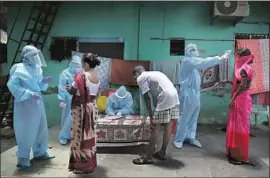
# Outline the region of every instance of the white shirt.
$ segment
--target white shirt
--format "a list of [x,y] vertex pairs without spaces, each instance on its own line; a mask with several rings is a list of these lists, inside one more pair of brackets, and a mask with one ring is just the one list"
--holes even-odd
[[[87,77],[86,81],[86,85],[89,91],[89,94],[92,96],[97,96],[100,86],[100,80],[98,84],[92,83]],[[76,86],[75,80],[72,84],[72,86],[76,89],[78,89],[77,84]]]
[[180,104],[178,94],[176,89],[173,84],[166,75],[161,72],[157,71],[145,71],[141,73],[141,75],[137,78],[137,82],[141,91],[143,95],[147,93],[148,92],[153,96],[151,97],[156,98],[157,104],[156,111],[162,111],[173,108],[175,106]]
[[88,78],[86,81],[86,83],[87,87],[91,96],[97,96],[100,86],[100,80],[98,84],[97,82],[96,84],[91,82]]

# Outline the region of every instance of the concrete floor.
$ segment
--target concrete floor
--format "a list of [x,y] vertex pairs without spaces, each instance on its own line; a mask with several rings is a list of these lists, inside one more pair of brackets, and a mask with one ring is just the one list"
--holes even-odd
[[1,139],[1,153],[2,153],[11,148],[17,145],[16,142],[16,141],[15,137],[13,137],[8,139],[2,138]]
[[[158,161],[153,165],[136,166],[132,164],[132,159],[137,157],[137,155],[145,151],[144,146],[124,148],[98,148],[98,166],[93,174],[85,175],[88,177],[269,177],[269,136],[268,127],[252,130],[256,137],[251,137],[250,154],[252,159],[258,163],[258,167],[240,166],[235,166],[227,163],[225,155],[225,133],[220,131],[220,127],[211,125],[204,125],[202,126],[198,126],[198,139],[203,143],[203,148],[201,149],[191,147],[187,145],[181,150],[175,149],[171,143],[169,146],[168,151],[169,159],[163,162]],[[62,146],[57,143],[57,136],[59,131],[59,127],[54,127],[50,129],[50,137],[49,141],[50,145],[50,153],[54,154],[56,158],[49,161],[35,162],[32,168],[26,171],[18,171],[15,166],[16,164],[16,158],[15,154],[17,147],[12,147],[1,154],[1,176],[54,177],[86,177],[81,175],[75,175],[67,170],[68,165],[69,151],[69,146]]]

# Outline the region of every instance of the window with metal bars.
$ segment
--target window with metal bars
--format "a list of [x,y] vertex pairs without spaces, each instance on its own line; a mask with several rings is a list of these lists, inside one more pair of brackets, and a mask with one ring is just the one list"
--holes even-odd
[[87,53],[90,52],[98,55],[104,57],[116,59],[124,59],[124,42],[80,42],[79,45],[79,52],[83,53]]
[[183,39],[171,39],[170,42],[170,55],[173,56],[183,56],[185,53],[185,40]]
[[76,37],[53,37],[51,43],[51,59],[54,60],[63,61],[61,60],[71,59],[72,55],[72,51],[77,51],[78,38]]
[[0,3],[0,29],[5,30],[3,31],[7,31],[7,3],[2,1]]

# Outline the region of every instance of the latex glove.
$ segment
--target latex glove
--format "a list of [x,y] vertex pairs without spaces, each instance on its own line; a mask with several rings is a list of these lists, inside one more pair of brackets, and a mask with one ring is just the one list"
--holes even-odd
[[225,53],[226,54],[229,56],[231,55],[231,50],[226,50]]
[[41,99],[41,97],[38,93],[34,92],[32,94],[32,98],[37,100]]
[[222,59],[228,59],[231,53],[231,50],[226,50],[224,55],[221,56]]
[[228,59],[228,56],[225,54],[221,56],[220,59],[220,60],[224,60]]
[[118,112],[116,115],[118,116],[122,116],[121,113],[122,112]]
[[110,116],[114,116],[115,115],[114,112],[111,111],[107,114]]
[[66,107],[66,104],[63,102],[62,101],[59,105],[60,108],[62,109]]
[[215,83],[214,87],[218,87],[222,86],[227,82],[225,81],[221,81],[216,83]]
[[68,91],[72,90],[71,89],[71,87],[72,86],[69,85],[65,86],[65,89]]
[[216,82],[218,83],[215,83],[214,87],[218,87],[220,84],[220,82]]
[[45,77],[40,81],[45,84],[52,82],[53,78],[54,77],[50,76],[49,77]]

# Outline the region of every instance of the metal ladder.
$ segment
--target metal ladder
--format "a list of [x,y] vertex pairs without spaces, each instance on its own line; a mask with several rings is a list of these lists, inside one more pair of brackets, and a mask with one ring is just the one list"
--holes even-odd
[[[12,33],[22,7],[23,3],[21,4],[10,32],[8,35],[8,40],[7,44],[12,41],[18,44],[14,57],[12,61],[11,66],[13,66],[13,64],[21,62],[18,58],[21,52],[22,48],[26,45],[32,45],[36,47],[41,50],[43,49],[47,38],[52,26],[61,2],[53,2],[47,1],[49,2],[33,2],[33,6],[27,21],[23,32],[20,40],[12,39]],[[12,120],[13,116],[13,98],[6,85],[10,76],[8,75],[5,82],[4,88],[0,92],[0,113],[1,125],[3,128],[3,119]]]

